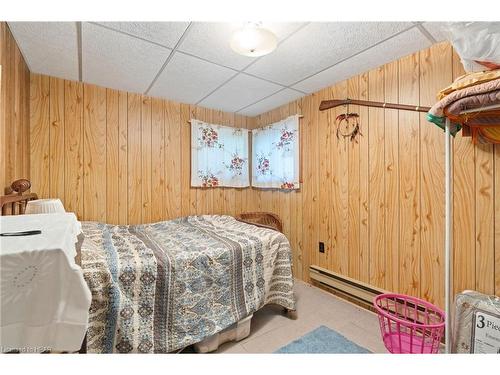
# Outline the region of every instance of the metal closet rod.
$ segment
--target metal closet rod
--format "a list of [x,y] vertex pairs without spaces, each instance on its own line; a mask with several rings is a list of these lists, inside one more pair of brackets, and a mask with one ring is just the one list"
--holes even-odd
[[347,98],[342,100],[325,100],[320,103],[319,111],[324,111],[336,107],[346,105],[357,105],[362,106],[384,108],[391,109],[406,110],[420,112],[428,112],[430,109],[430,107],[408,105],[393,103],[379,102],[351,99]]

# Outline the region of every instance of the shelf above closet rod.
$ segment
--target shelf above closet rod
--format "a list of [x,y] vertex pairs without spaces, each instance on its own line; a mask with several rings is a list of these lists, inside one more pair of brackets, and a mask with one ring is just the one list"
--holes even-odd
[[406,110],[420,112],[428,112],[430,109],[430,107],[418,106],[407,105],[403,104],[391,103],[379,102],[351,99],[347,99],[341,100],[325,100],[320,103],[319,111],[324,111],[336,107],[344,105],[357,105],[362,106],[384,108],[391,109]]

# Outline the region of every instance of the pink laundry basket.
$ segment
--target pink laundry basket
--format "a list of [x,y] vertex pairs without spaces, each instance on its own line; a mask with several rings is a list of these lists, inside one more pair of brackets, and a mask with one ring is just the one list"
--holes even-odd
[[378,314],[381,332],[384,344],[388,351],[392,353],[404,353],[411,354],[424,353],[428,354],[433,353],[438,353],[440,342],[444,333],[445,321],[445,315],[443,311],[437,307],[427,302],[417,298],[400,294],[388,294],[377,295],[374,300],[373,304]]

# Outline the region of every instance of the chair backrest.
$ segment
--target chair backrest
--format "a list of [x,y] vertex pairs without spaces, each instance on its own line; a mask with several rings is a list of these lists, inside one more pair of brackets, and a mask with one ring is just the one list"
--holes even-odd
[[30,181],[26,179],[20,179],[13,182],[10,187],[13,193],[4,196],[0,196],[0,216],[5,215],[17,215],[24,214],[28,201],[39,199],[36,193],[29,193],[23,194],[30,189],[31,185]]

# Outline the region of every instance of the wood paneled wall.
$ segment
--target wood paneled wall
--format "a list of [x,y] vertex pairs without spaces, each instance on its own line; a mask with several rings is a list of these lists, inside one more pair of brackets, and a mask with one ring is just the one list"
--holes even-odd
[[205,189],[190,187],[190,128],[188,121],[193,117],[205,121],[246,128],[248,119],[242,116],[105,88],[36,74],[31,74],[31,171],[32,189],[42,197],[57,197],[62,200],[67,210],[75,212],[81,220],[94,220],[112,223],[127,224],[152,222],[187,215],[212,213],[233,215],[245,209],[250,190],[229,188]]
[[[43,197],[60,197],[68,209],[77,213],[80,219],[124,224],[148,222],[193,214],[234,214],[247,210],[261,210],[275,212],[283,219],[285,232],[294,248],[294,276],[309,282],[308,265],[315,264],[388,290],[416,295],[442,305],[444,297],[444,136],[442,131],[426,121],[425,115],[414,112],[351,106],[349,110],[359,112],[362,135],[356,144],[337,139],[335,117],[345,110],[340,108],[322,112],[318,110],[320,100],[345,97],[419,105],[433,105],[436,92],[464,72],[459,61],[449,44],[439,44],[432,47],[347,80],[254,118],[242,116],[35,74],[31,74],[31,177],[34,190]],[[291,192],[256,189],[190,189],[190,130],[187,121],[192,117],[216,123],[252,128],[273,122],[295,113],[301,113],[302,183],[300,190]],[[454,141],[454,290],[473,289],[488,293],[500,293],[500,146],[474,146],[469,139],[458,135]],[[325,242],[325,254],[318,252],[318,241]]]
[[0,98],[0,196],[8,192],[8,188],[13,180],[30,177],[29,144],[29,70],[19,49],[6,23],[0,21],[0,79],[1,83]]
[[[414,295],[444,305],[444,132],[427,121],[425,115],[414,112],[350,106],[349,111],[359,112],[362,135],[356,144],[337,139],[335,117],[346,109],[340,108],[319,112],[320,100],[345,97],[426,106],[434,104],[437,92],[463,73],[462,65],[449,44],[443,43],[359,75],[254,118],[254,126],[261,126],[281,119],[292,113],[304,114],[301,124],[302,170],[303,182],[299,191],[288,192],[253,189],[250,209],[276,212],[283,218],[285,231],[294,249],[295,276],[307,281],[309,265],[314,264],[387,290]],[[470,139],[458,135],[454,141],[453,171],[454,175],[454,291],[469,289],[500,295],[500,145],[473,146]],[[325,254],[318,252],[318,241],[325,242]]]

